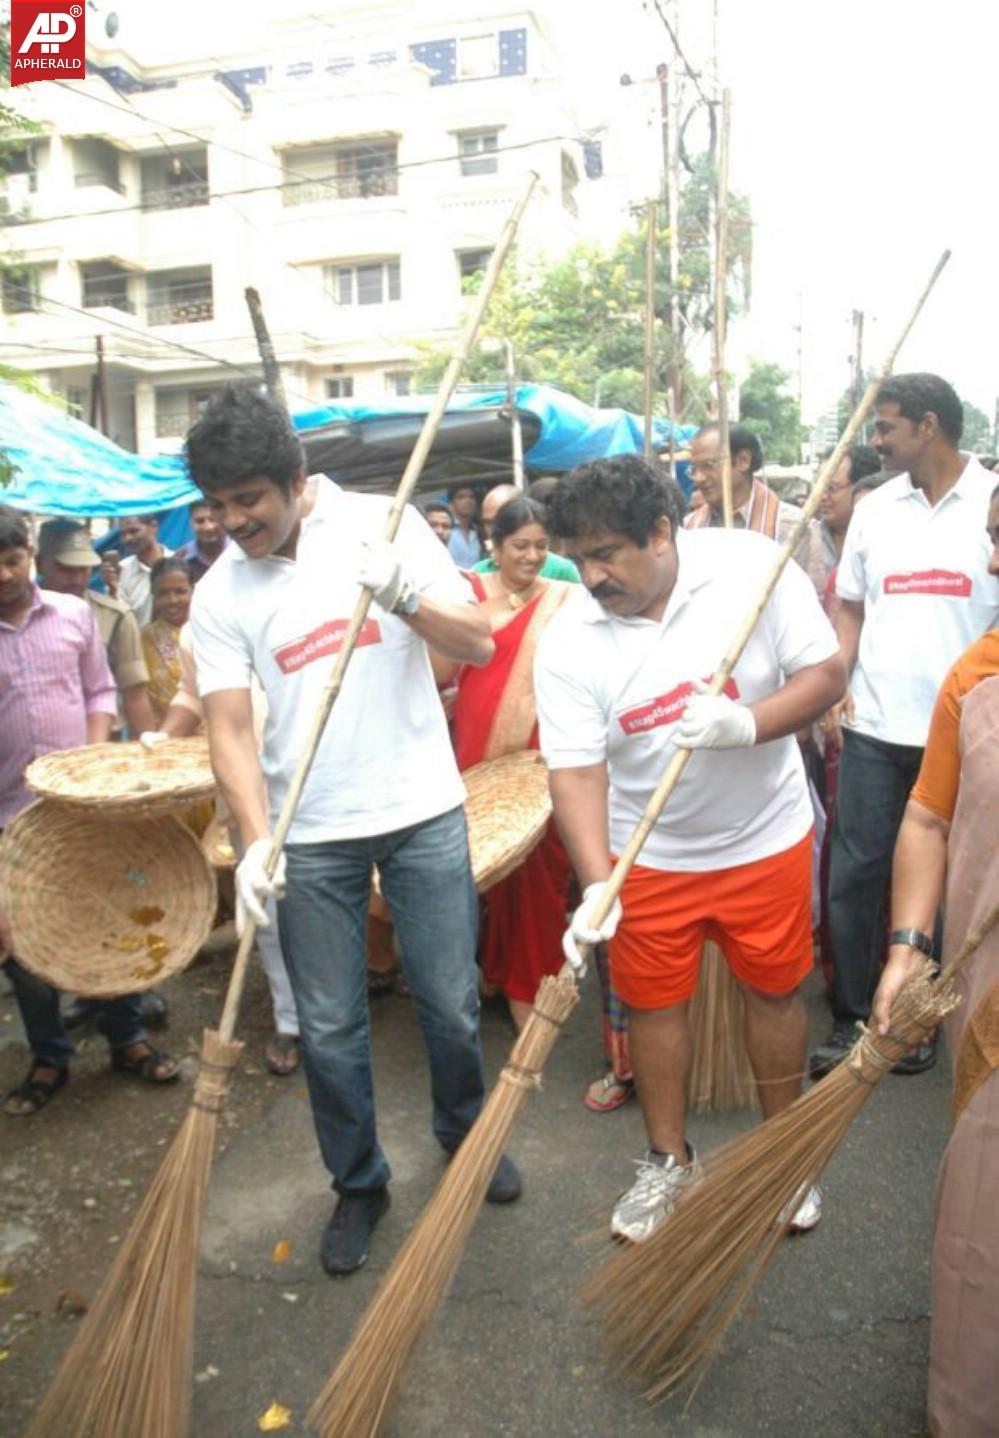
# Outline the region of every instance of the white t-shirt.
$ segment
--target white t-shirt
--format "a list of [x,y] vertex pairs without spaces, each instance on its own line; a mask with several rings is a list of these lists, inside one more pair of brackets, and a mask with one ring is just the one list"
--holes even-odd
[[924,747],[937,691],[954,661],[999,618],[999,581],[987,574],[991,545],[986,532],[989,497],[997,479],[970,456],[957,483],[934,508],[906,474],[894,478],[865,499],[851,519],[837,573],[837,592],[842,598],[865,603],[858,658],[850,680],[855,709],[852,727],[861,734],[900,745]]
[[[707,528],[678,532],[679,574],[662,621],[612,616],[585,591],[567,601],[543,633],[536,656],[535,677],[542,753],[551,769],[609,763],[610,849],[621,852],[674,751],[674,726],[686,707],[693,680],[708,680],[730,646],[738,626],[777,556],[778,545],[758,533]],[[797,742],[788,737],[752,748],[695,752],[639,858],[640,865],[666,871],[712,871],[752,862],[781,852],[804,838],[812,823],[812,811]],[[838,652],[835,637],[806,574],[794,563],[787,565],[734,671],[727,693],[748,704],[774,694],[789,675],[829,659]]]
[[[249,687],[255,673],[266,695],[268,710],[261,760],[273,822],[282,805],[358,595],[357,575],[362,538],[382,538],[390,502],[386,498],[349,493],[327,479],[318,479],[315,506],[302,524],[295,558],[248,559],[236,544],[230,544],[196,587],[191,613],[199,695]],[[462,804],[465,798],[424,641],[402,620],[373,603],[322,739],[289,834],[290,843],[309,843],[372,836],[426,821]],[[408,506],[396,541],[407,574],[419,592],[441,602],[466,603],[472,594],[426,521]]]
[[[151,589],[151,566],[146,565],[135,555],[128,555],[121,561],[119,583],[119,597],[130,606],[141,629],[151,622],[153,615],[153,605]],[[169,557],[174,552],[163,546],[160,558]]]

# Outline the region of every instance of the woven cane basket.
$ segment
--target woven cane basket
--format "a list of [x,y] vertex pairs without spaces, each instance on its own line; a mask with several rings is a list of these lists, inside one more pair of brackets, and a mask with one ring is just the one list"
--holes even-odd
[[26,770],[26,783],[38,796],[63,803],[99,809],[103,818],[152,816],[181,810],[213,796],[215,788],[205,736],[171,740],[150,751],[138,742],[97,744],[48,754],[34,761]]
[[54,986],[87,997],[109,997],[146,990],[187,966],[210,934],[216,907],[216,878],[196,836],[176,817],[115,818],[42,799],[28,807],[8,825],[0,842],[0,906],[8,915],[16,956],[25,967]]
[[473,873],[477,889],[483,893],[515,870],[540,841],[551,814],[547,769],[537,751],[526,751],[482,762],[462,774],[468,793],[466,808]]

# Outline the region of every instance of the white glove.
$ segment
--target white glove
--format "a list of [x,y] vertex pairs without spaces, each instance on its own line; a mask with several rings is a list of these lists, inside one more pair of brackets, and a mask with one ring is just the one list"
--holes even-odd
[[753,713],[747,706],[735,702],[725,695],[714,696],[707,693],[708,686],[700,681],[693,681],[694,694],[689,701],[676,730],[675,742],[678,747],[689,749],[724,749],[753,746],[756,741],[756,722]]
[[236,908],[236,932],[241,936],[249,917],[258,927],[269,927],[269,919],[264,906],[270,897],[282,898],[286,887],[285,858],[283,853],[279,856],[273,877],[268,877],[265,866],[272,844],[271,838],[260,838],[251,843],[235,871]]
[[371,589],[375,600],[385,612],[393,612],[412,589],[412,585],[403,570],[402,563],[394,546],[386,540],[373,541],[362,541],[360,568],[358,578],[360,585]]
[[139,736],[139,742],[147,751],[152,751],[169,740],[170,736],[166,733],[162,731],[155,730],[153,731],[144,731]]
[[563,954],[579,978],[584,977],[586,970],[584,957],[579,948],[580,944],[591,946],[610,940],[614,935],[621,920],[623,911],[619,900],[615,899],[610,911],[599,927],[595,925],[593,917],[606,886],[605,882],[599,881],[587,886],[584,891],[582,902],[574,913],[569,928],[564,932],[562,944]]

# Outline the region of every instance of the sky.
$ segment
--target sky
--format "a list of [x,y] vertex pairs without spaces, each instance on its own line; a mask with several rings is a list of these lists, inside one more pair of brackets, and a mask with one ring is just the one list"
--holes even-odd
[[[848,382],[852,310],[865,312],[865,362],[874,366],[894,341],[940,253],[950,247],[954,254],[895,368],[934,370],[951,380],[962,395],[992,416],[999,392],[999,371],[993,355],[999,324],[999,294],[993,279],[999,224],[992,149],[999,130],[999,5],[981,0],[718,0],[719,76],[733,94],[731,187],[749,196],[755,224],[751,311],[731,327],[730,358],[737,370],[751,354],[777,361],[798,375],[799,314],[802,325],[804,416],[810,422],[831,407]],[[618,0],[610,7],[588,0],[536,0],[535,9],[553,22],[584,125],[625,110],[652,118],[658,95],[653,85],[619,87],[622,72],[640,81],[671,56],[671,42],[651,0]],[[123,34],[146,58],[173,50],[180,35],[189,56],[233,48],[233,15],[247,43],[274,7],[263,0],[244,0],[240,7],[205,7],[202,0],[173,0],[170,8],[120,0]],[[659,0],[671,19],[678,16],[681,44],[695,71],[710,69],[712,0]],[[635,148],[635,192],[655,190],[656,145]],[[333,18],[357,5],[315,0],[314,11]],[[470,17],[492,7],[468,0]],[[451,14],[464,8],[454,0],[444,0]],[[422,18],[437,6],[420,0]]]

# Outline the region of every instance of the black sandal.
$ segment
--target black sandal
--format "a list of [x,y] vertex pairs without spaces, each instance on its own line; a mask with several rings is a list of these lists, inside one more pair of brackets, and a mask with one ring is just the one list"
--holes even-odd
[[[57,1067],[35,1062],[23,1082],[7,1093],[4,1099],[4,1112],[10,1117],[29,1117],[42,1110],[68,1081],[69,1071],[67,1067],[57,1068],[57,1077],[52,1080],[45,1080],[34,1077],[40,1069]],[[15,1099],[22,1099],[28,1107],[13,1110],[9,1105]]]
[[[151,1045],[146,1044],[146,1052],[129,1059],[126,1050],[134,1045],[129,1045],[111,1050],[111,1071],[130,1074],[145,1082],[153,1084],[163,1084],[177,1080],[180,1076],[180,1064],[170,1056],[158,1050]],[[157,1070],[162,1063],[173,1064],[172,1071],[158,1074]]]

